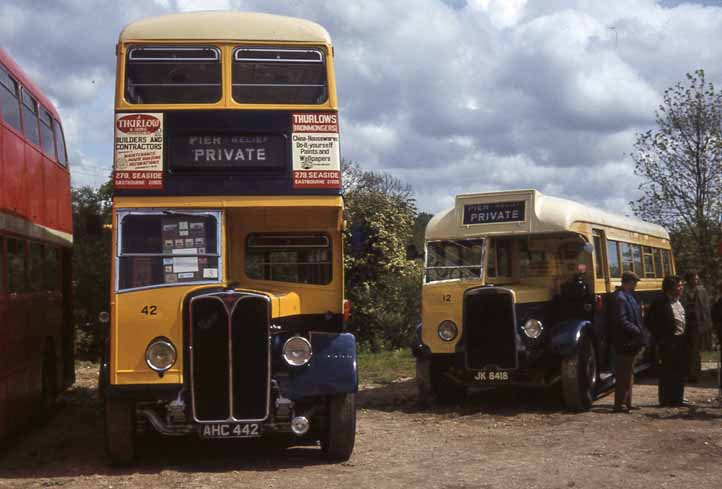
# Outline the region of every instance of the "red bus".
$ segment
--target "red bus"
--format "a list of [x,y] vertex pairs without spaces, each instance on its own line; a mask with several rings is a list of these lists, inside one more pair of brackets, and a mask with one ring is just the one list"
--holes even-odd
[[59,391],[72,384],[74,380],[73,349],[74,338],[71,319],[71,266],[72,220],[70,180],[67,154],[59,115],[53,105],[6,52],[0,49],[0,439],[16,430],[34,414],[48,414]]

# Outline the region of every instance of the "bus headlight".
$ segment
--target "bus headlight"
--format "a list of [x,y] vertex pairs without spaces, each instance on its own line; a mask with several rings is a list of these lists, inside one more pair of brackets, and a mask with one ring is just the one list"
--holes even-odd
[[438,325],[437,334],[441,340],[449,342],[455,339],[458,333],[458,329],[456,324],[452,321],[448,320],[444,320]]
[[145,358],[148,366],[156,372],[163,373],[171,368],[175,363],[177,356],[176,350],[173,344],[167,338],[156,338],[150,342],[146,350]]
[[295,336],[288,339],[284,344],[282,350],[282,356],[288,365],[295,367],[306,365],[310,360],[312,356],[312,347],[310,342],[306,338],[299,336]]
[[525,322],[523,326],[523,330],[527,337],[535,339],[539,337],[543,331],[543,327],[542,322],[536,319],[530,318]]

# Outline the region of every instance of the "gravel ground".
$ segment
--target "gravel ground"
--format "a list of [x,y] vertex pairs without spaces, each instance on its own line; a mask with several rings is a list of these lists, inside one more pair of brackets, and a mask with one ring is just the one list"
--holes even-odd
[[81,365],[76,385],[62,396],[57,416],[47,426],[34,428],[14,439],[0,455],[0,488],[63,487],[71,488],[124,487],[179,488],[244,487],[272,488],[375,487],[379,488],[428,487],[451,489],[474,488],[650,488],[671,487],[719,488],[722,484],[722,415],[712,372],[686,392],[691,405],[680,409],[656,407],[656,379],[643,379],[635,388],[635,402],[642,408],[630,414],[611,413],[612,396],[599,399],[589,413],[565,414],[554,391],[498,391],[473,394],[462,406],[422,408],[415,403],[412,379],[402,379],[388,386],[365,386],[359,394],[357,447],[349,463],[326,464],[315,447],[280,448],[258,443],[217,443],[153,438],[142,447],[139,463],[134,468],[119,470],[107,467],[103,452],[103,428],[100,402],[95,397],[96,366]]

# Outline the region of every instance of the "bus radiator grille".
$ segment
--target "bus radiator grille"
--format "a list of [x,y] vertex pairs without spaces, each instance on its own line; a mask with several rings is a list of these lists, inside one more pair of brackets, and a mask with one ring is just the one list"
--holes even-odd
[[195,420],[202,422],[265,420],[268,412],[270,377],[269,304],[265,297],[234,292],[222,292],[195,297],[191,300],[190,313],[190,356],[192,407]]
[[464,302],[463,331],[466,361],[466,368],[473,370],[480,370],[485,368],[514,369],[518,367],[517,358],[517,337],[515,329],[514,301],[511,293],[507,290],[495,288],[469,290],[465,295]]

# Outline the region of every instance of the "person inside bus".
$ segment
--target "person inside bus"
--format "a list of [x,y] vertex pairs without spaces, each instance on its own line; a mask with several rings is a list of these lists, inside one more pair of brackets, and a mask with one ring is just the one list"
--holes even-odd
[[702,284],[698,272],[688,272],[685,276],[686,286],[681,300],[686,312],[686,323],[688,346],[688,364],[687,375],[689,383],[697,383],[701,374],[701,363],[700,350],[703,343],[710,343],[703,340],[711,329],[710,304],[707,292]]
[[622,276],[621,285],[614,293],[614,306],[615,314],[613,339],[614,337],[616,355],[615,360],[615,391],[614,412],[627,412],[635,408],[632,401],[632,392],[634,369],[634,362],[637,355],[646,344],[646,336],[642,320],[640,307],[634,295],[639,278],[634,272],[624,272]]
[[684,285],[680,277],[676,276],[668,276],[663,279],[662,294],[652,302],[646,318],[646,324],[659,346],[661,366],[658,391],[660,406],[680,406],[685,404],[684,397],[684,382],[687,371],[687,346],[685,310],[680,299],[683,293]]

